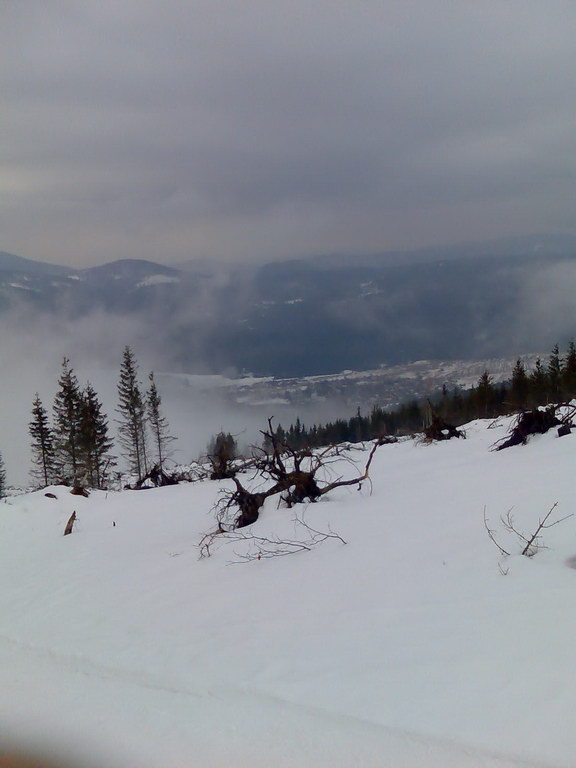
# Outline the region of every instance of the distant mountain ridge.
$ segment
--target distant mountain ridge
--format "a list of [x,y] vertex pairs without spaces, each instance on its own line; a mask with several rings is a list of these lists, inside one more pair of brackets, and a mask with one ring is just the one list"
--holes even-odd
[[0,271],[8,271],[40,273],[51,274],[62,274],[68,271],[72,272],[76,272],[76,270],[65,267],[32,260],[6,252],[0,250]]
[[[448,260],[471,257],[499,257],[545,255],[553,256],[576,255],[576,235],[566,234],[542,234],[511,236],[476,242],[465,242],[454,244],[413,249],[381,251],[369,253],[336,253],[266,262],[264,264],[307,264],[314,268],[321,266],[326,267],[353,266],[382,267]],[[178,264],[164,265],[145,259],[120,259],[87,268],[74,268],[37,261],[0,250],[0,270],[40,271],[76,274],[87,274],[97,271],[111,272],[118,269],[127,275],[130,270],[144,271],[152,268],[159,271],[168,270],[175,272],[198,272],[209,273],[214,270],[236,269],[239,265],[202,258],[191,259]]]
[[576,334],[576,236],[539,235],[408,252],[289,260],[245,268],[216,266],[211,273],[204,262],[201,269],[180,269],[140,259],[125,259],[82,270],[50,265],[0,252],[0,314],[16,306],[32,314],[45,313],[69,322],[96,312],[135,318],[136,326],[146,331],[170,358],[173,370],[193,372],[249,371],[259,375],[288,377],[335,373],[347,369],[364,370],[423,359],[474,359],[515,355],[563,343]]
[[450,260],[471,257],[475,258],[482,257],[488,258],[545,254],[552,256],[576,254],[576,235],[537,234],[538,235],[508,237],[478,242],[471,242],[406,250],[396,250],[359,254],[325,254],[308,259],[298,259],[298,261],[328,268],[348,267],[353,265],[371,267],[402,265]]
[[180,270],[175,268],[159,264],[148,260],[136,259],[121,259],[98,266],[76,271],[78,275],[88,277],[99,276],[104,279],[108,278],[117,279],[129,279],[139,276],[149,276],[153,274],[158,274],[176,276],[180,275]]

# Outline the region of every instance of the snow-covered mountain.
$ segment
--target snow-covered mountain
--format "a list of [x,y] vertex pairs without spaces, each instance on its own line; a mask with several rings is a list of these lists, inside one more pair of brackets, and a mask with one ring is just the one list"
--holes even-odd
[[[434,444],[408,440],[378,448],[365,486],[341,488],[314,504],[286,509],[269,500],[249,534],[293,542],[303,535],[297,516],[318,531],[333,531],[341,537],[293,555],[241,561],[255,541],[221,541],[208,560],[198,560],[198,539],[215,524],[211,510],[227,481],[203,482],[137,492],[94,492],[85,499],[62,487],[11,497],[0,505],[0,744],[56,754],[58,765],[154,768],[158,766],[346,768],[506,768],[571,766],[576,753],[574,668],[576,517],[543,530],[542,548],[532,559],[518,554],[525,544],[503,528],[500,518],[512,509],[515,527],[528,536],[555,502],[557,519],[573,514],[574,435],[558,438],[555,431],[531,438],[527,445],[491,453],[490,446],[508,432],[511,419],[468,424],[466,439]],[[345,454],[330,468],[330,477],[356,475]],[[504,557],[489,539],[483,516],[511,556]],[[71,536],[61,535],[73,510],[79,518]],[[361,467],[368,454],[354,450],[349,456]]]

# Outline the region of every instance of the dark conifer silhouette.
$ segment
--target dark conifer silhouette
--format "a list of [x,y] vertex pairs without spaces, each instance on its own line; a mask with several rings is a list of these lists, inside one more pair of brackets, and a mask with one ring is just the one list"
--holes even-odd
[[140,387],[138,379],[138,366],[134,355],[130,347],[125,346],[118,387],[119,404],[116,411],[119,415],[119,436],[120,442],[124,449],[124,456],[128,460],[131,471],[137,474],[138,478],[142,478],[147,472],[146,405]]
[[79,441],[81,394],[77,378],[72,368],[68,358],[64,358],[62,365],[62,372],[58,382],[59,387],[54,402],[54,433],[57,463],[62,479],[75,485],[79,484],[81,473],[81,459]]
[[[546,366],[538,358],[532,371],[528,372],[522,360],[517,359],[509,381],[496,384],[488,371],[484,372],[475,387],[467,391],[456,388],[449,394],[446,384],[435,398],[419,401],[415,400],[405,403],[390,412],[374,405],[369,416],[362,416],[360,412],[348,419],[341,419],[308,429],[298,421],[285,430],[279,424],[275,431],[281,442],[287,444],[291,449],[320,447],[349,441],[354,442],[398,436],[421,432],[431,423],[430,408],[444,422],[457,427],[475,418],[493,418],[510,413],[553,403],[559,403],[576,397],[576,345],[570,341],[565,359],[561,358],[558,344],[554,345]],[[265,437],[264,449],[268,447]]]
[[106,415],[102,412],[102,406],[93,387],[89,382],[81,396],[80,413],[79,442],[82,466],[85,483],[91,487],[100,488],[106,487],[109,470],[115,463],[110,453],[113,443],[108,433],[108,423]]
[[519,357],[513,367],[510,391],[510,403],[512,407],[517,410],[523,410],[527,407],[529,392],[529,380],[524,363]]
[[492,377],[486,369],[479,380],[475,389],[475,396],[478,415],[482,418],[488,418],[492,416],[493,411],[496,401],[494,382]]
[[537,358],[534,368],[529,376],[529,380],[530,400],[532,407],[542,404],[548,403],[548,393],[549,389],[547,372],[544,367],[540,358]]
[[210,479],[220,479],[231,478],[236,474],[233,465],[234,460],[237,456],[237,446],[235,438],[232,434],[221,431],[212,439],[208,447],[208,459],[212,468]]
[[47,413],[42,403],[38,393],[36,393],[33,403],[32,414],[32,419],[29,425],[29,432],[32,438],[32,461],[35,467],[31,474],[37,480],[45,487],[57,481],[58,473],[54,437],[49,421]]
[[570,398],[576,394],[576,347],[574,341],[571,340],[569,343],[566,356],[565,356],[563,368],[561,376],[561,386],[563,394],[566,399]]
[[551,402],[557,402],[561,400],[562,396],[562,366],[558,344],[555,344],[549,358],[547,371],[548,375],[548,389]]
[[156,386],[153,371],[149,375],[150,384],[147,394],[147,409],[148,421],[152,437],[152,441],[156,464],[161,473],[164,471],[164,465],[167,458],[171,455],[170,445],[176,438],[170,435],[168,422],[161,409],[162,400]]

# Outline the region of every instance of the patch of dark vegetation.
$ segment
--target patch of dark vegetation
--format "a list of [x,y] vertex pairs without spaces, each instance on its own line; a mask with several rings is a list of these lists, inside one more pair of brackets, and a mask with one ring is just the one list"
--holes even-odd
[[571,416],[565,416],[565,421],[558,418],[557,413],[559,406],[550,406],[544,409],[537,409],[520,413],[508,437],[495,445],[494,450],[497,451],[518,445],[525,445],[530,435],[539,434],[544,434],[554,427],[566,428],[569,434],[572,425],[570,420]]

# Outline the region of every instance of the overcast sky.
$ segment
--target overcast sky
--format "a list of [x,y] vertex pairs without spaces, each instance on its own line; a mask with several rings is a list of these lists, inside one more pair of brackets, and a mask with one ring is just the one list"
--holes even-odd
[[244,261],[330,252],[358,252],[422,246],[511,234],[576,231],[576,2],[570,0],[157,0],[0,0],[0,248],[30,258],[83,267],[119,258],[147,258],[169,264],[195,257]]

